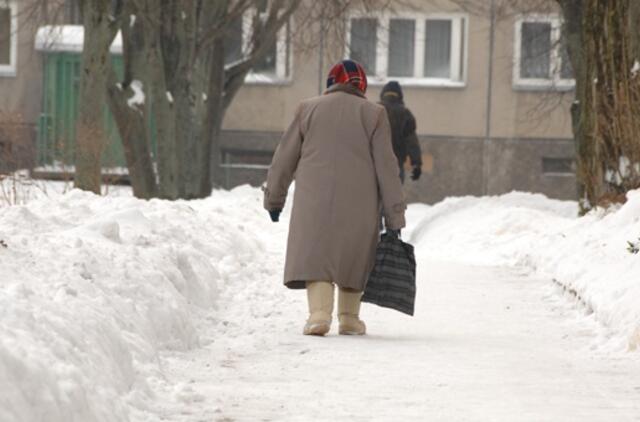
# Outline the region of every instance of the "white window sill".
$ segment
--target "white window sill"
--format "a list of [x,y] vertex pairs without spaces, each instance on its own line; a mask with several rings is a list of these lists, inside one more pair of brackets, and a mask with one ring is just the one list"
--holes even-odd
[[245,79],[245,83],[251,85],[270,85],[279,86],[290,85],[292,81],[291,78],[283,78],[272,74],[252,73],[248,73]]
[[386,77],[388,78],[371,77],[369,80],[369,86],[382,86],[391,80],[399,82],[402,87],[407,87],[411,88],[415,87],[432,88],[446,88],[459,89],[466,88],[466,82],[462,81],[455,81],[447,79],[431,78],[419,78],[397,77]]
[[563,80],[559,81],[555,80],[544,80],[534,79],[528,80],[520,80],[514,81],[513,89],[517,91],[539,91],[550,92],[548,91],[565,92],[575,90],[575,81],[571,80]]
[[547,173],[543,173],[543,176],[546,177],[553,177],[555,178],[560,177],[575,178],[576,176],[576,174],[575,173],[561,172],[551,172]]
[[17,72],[15,68],[14,67],[4,66],[0,66],[0,77],[15,77],[17,76]]

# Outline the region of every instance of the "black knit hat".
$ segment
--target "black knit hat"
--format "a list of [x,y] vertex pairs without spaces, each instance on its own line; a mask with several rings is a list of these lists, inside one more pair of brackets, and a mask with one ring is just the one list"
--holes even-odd
[[398,81],[389,81],[383,88],[381,92],[381,99],[387,96],[391,96],[399,98],[401,101],[403,98],[403,94],[402,89]]

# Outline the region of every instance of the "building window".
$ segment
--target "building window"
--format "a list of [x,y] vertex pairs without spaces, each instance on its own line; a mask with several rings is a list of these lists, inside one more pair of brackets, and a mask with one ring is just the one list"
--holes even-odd
[[13,0],[0,0],[0,76],[15,76],[17,68],[17,3]]
[[67,24],[82,24],[82,18],[79,4],[79,0],[67,0],[65,4],[65,18]]
[[543,156],[542,161],[543,174],[548,175],[575,175],[575,161],[571,158],[544,157]]
[[389,79],[395,79],[407,85],[442,86],[461,87],[465,85],[465,77],[467,17],[462,15],[420,15],[412,14],[406,16],[398,15],[352,16],[348,23],[346,56],[360,62],[364,67],[372,84],[385,82]]
[[376,18],[358,18],[351,21],[350,35],[351,57],[363,66],[367,74],[376,74],[376,58],[377,32],[378,23]]
[[225,50],[225,64],[227,65],[235,63],[243,58],[243,53],[242,49],[243,43],[243,20],[241,16],[232,21],[226,31],[224,44]]
[[[266,55],[255,65],[247,77],[246,82],[251,83],[269,83],[286,81],[290,76],[291,49],[290,34],[290,25],[286,24],[278,33],[276,38],[272,44],[268,46]],[[225,64],[230,65],[243,59],[251,47],[253,27],[252,23],[254,18],[266,20],[268,16],[267,2],[261,2],[256,10],[250,11],[233,21],[227,29],[225,47]]]
[[549,88],[554,87],[569,88],[574,86],[573,73],[565,44],[561,37],[561,20],[555,16],[544,16],[536,15],[521,18],[516,22],[515,35],[514,74],[514,83],[515,87]]

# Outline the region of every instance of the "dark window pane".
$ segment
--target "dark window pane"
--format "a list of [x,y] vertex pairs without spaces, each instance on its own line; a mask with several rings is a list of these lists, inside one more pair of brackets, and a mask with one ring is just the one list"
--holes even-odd
[[415,21],[404,19],[390,19],[389,36],[389,55],[388,76],[407,77],[414,76],[414,57],[415,35]]
[[360,63],[368,74],[374,75],[376,72],[376,55],[377,33],[377,19],[373,18],[360,18],[351,20],[350,45],[351,59]]
[[451,30],[452,24],[451,20],[435,20],[427,20],[426,25],[424,76],[435,78],[451,78]]
[[257,62],[253,69],[255,73],[276,73],[277,55],[277,40],[274,40],[269,46],[267,53],[259,62]]
[[7,8],[0,8],[0,65],[10,65],[11,53],[11,10]]
[[538,22],[526,22],[522,24],[521,38],[520,78],[550,79],[550,57],[552,45],[551,44],[551,24]]
[[572,65],[569,57],[568,50],[566,43],[563,39],[560,45],[560,55],[561,59],[560,72],[560,77],[563,79],[572,79],[574,78]]
[[543,169],[543,173],[548,174],[573,174],[575,170],[574,160],[570,158],[557,158],[543,157],[542,162]]
[[229,26],[225,35],[225,63],[227,64],[235,62],[242,58],[242,34],[243,30],[242,25],[242,17],[238,17]]
[[257,8],[259,13],[263,13],[267,12],[268,6],[268,0],[258,0],[257,4]]
[[287,23],[286,28],[286,47],[285,66],[286,64],[285,72],[285,76],[287,77],[291,76],[291,32],[289,23]]
[[65,15],[66,23],[71,24],[82,24],[82,18],[80,13],[79,0],[67,0],[65,3]]

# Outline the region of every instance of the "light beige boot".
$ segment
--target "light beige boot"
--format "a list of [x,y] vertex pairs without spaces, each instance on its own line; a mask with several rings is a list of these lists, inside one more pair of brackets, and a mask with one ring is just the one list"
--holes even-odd
[[362,335],[366,334],[366,326],[364,322],[359,319],[359,315],[362,292],[343,289],[339,289],[338,298],[338,308],[339,330],[339,334],[344,335]]
[[331,323],[334,304],[334,287],[333,283],[326,281],[308,281],[306,285],[309,309],[309,317],[303,331],[303,335],[312,335],[323,336],[329,332]]

